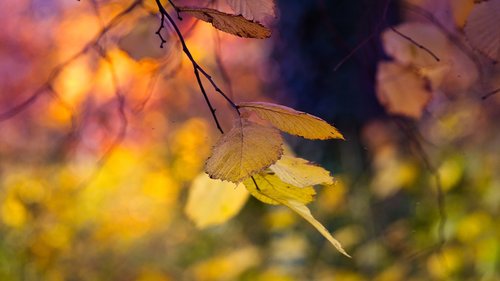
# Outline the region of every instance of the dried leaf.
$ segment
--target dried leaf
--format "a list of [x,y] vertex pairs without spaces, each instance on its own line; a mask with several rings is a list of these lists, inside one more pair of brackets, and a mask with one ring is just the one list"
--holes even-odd
[[210,226],[222,224],[238,214],[241,209],[247,201],[249,194],[242,184],[238,185],[230,182],[225,182],[218,180],[210,179],[207,174],[203,173],[194,179],[189,190],[187,204],[185,208],[185,213],[196,225],[200,229]]
[[258,22],[265,22],[267,19],[276,17],[275,12],[275,5],[274,0],[226,0],[226,1],[236,14],[240,14],[247,19]]
[[221,137],[213,149],[212,154],[206,163],[205,170],[212,178],[226,180],[237,183],[254,174],[259,172],[273,164],[282,156],[283,150],[281,146],[283,142],[280,133],[276,129],[255,123],[243,118],[235,119],[234,127]]
[[314,164],[304,159],[286,155],[285,155],[269,168],[283,181],[289,184],[299,187],[306,187],[321,184],[328,185],[333,184],[333,179],[330,174],[330,172],[321,167]]
[[260,24],[249,20],[240,15],[233,15],[224,13],[217,10],[206,8],[191,8],[183,7],[179,9],[185,13],[187,13],[199,19],[212,24],[216,28],[220,30],[241,37],[262,39],[271,37],[271,30]]
[[301,188],[287,184],[282,181],[275,175],[261,173],[261,174],[254,176],[255,182],[251,179],[248,179],[244,182],[245,186],[253,196],[265,203],[272,204],[281,204],[286,206],[301,216],[318,230],[338,251],[347,256],[350,257],[345,251],[340,244],[329,232],[322,224],[313,217],[309,209],[305,205],[313,200],[313,197],[315,193],[313,187]]
[[389,113],[411,117],[417,119],[421,117],[423,110],[431,98],[431,94],[427,89],[425,79],[421,77],[410,68],[391,62],[382,62],[378,64],[377,79],[377,96],[380,102],[386,109]]
[[245,186],[252,195],[261,201],[265,203],[276,205],[281,203],[276,199],[288,200],[294,200],[306,204],[312,202],[316,191],[311,187],[305,187],[303,188],[294,186],[284,182],[278,177],[272,174],[263,172],[257,175],[254,175],[253,178],[249,178],[244,181]]
[[297,135],[309,139],[333,139],[337,138],[344,139],[341,133],[334,127],[318,117],[284,106],[270,103],[260,102],[245,102],[238,105],[241,108],[254,112],[262,119],[266,120],[279,129],[290,134]]
[[467,20],[464,30],[467,38],[473,47],[477,49],[490,58],[496,61],[500,59],[500,0],[491,0],[487,1],[484,1],[475,5]]

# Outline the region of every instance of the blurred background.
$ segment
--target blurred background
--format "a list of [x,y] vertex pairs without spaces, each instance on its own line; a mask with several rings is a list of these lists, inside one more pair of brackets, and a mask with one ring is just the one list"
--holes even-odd
[[[179,280],[500,280],[500,156],[500,94],[482,98],[500,87],[500,66],[467,36],[467,20],[477,7],[472,0],[351,1],[277,1],[277,19],[272,23],[273,35],[269,40],[244,39],[216,31],[210,25],[185,16],[178,24],[194,57],[234,101],[272,101],[314,114],[334,124],[346,136],[346,141],[309,141],[287,135],[286,140],[298,156],[320,164],[332,172],[338,183],[334,187],[318,188],[317,200],[309,207],[354,258],[342,257],[318,232],[287,208],[265,205],[251,197],[237,217],[219,226],[198,230],[183,212],[191,182],[203,169],[203,164],[219,134],[196,83],[191,66],[170,26],[160,31],[167,42],[159,49],[157,8],[153,0],[19,0],[0,3],[0,280],[129,280],[152,281]],[[224,129],[230,128],[235,113],[205,82]],[[174,1],[179,5],[227,8],[223,2],[201,1]]]

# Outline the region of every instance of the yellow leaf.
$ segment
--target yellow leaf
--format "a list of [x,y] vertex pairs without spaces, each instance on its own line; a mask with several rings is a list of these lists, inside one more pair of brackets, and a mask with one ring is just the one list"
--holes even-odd
[[226,180],[238,183],[252,175],[259,172],[273,164],[281,157],[283,152],[282,145],[283,141],[279,133],[276,129],[257,124],[243,118],[237,118],[232,129],[221,137],[213,149],[212,154],[206,163],[205,169],[211,178]]
[[242,184],[238,185],[230,182],[225,182],[218,180],[210,179],[204,172],[195,178],[189,190],[187,204],[185,208],[185,213],[191,220],[195,222],[196,226],[201,229],[210,226],[221,224],[227,221],[236,215],[241,209],[247,201],[249,194],[245,189]]
[[269,168],[283,181],[289,184],[299,187],[306,187],[320,184],[327,185],[333,184],[333,179],[330,175],[329,171],[304,159],[286,155],[285,155]]
[[241,37],[262,39],[271,37],[271,30],[260,24],[247,19],[240,15],[227,14],[210,8],[193,8],[181,7],[180,10],[206,22],[211,23],[216,28],[222,31]]
[[244,181],[245,186],[252,195],[261,201],[265,203],[276,205],[282,203],[278,200],[293,200],[305,204],[306,204],[314,200],[315,190],[311,187],[300,188],[284,182],[278,177],[275,175],[267,173],[261,173],[250,178]]
[[337,138],[344,139],[341,133],[337,129],[318,117],[284,106],[270,103],[260,102],[245,102],[238,105],[241,108],[254,112],[262,119],[266,120],[279,129],[290,134],[297,135],[309,139],[318,139],[322,140],[327,139],[333,139]]
[[273,204],[281,204],[286,206],[301,216],[318,230],[338,251],[347,256],[350,257],[345,251],[340,244],[329,232],[322,224],[313,217],[309,209],[305,205],[313,200],[313,195],[316,193],[312,187],[300,188],[287,184],[274,175],[262,173],[253,177],[255,180],[251,178],[244,182],[245,186],[254,197],[266,203]]
[[303,204],[299,202],[291,200],[280,202],[284,205],[288,207],[297,213],[301,216],[312,225],[340,252],[348,257],[351,257],[342,247],[339,241],[337,241],[323,225],[313,217],[309,209]]

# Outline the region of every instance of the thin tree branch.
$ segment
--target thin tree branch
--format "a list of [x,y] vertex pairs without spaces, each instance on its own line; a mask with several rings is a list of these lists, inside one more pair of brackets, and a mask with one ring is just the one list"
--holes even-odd
[[136,0],[130,5],[112,19],[107,25],[103,27],[99,33],[80,50],[68,59],[59,64],[53,68],[46,81],[28,97],[23,101],[4,112],[0,113],[0,122],[5,121],[15,116],[25,110],[39,98],[44,93],[51,89],[55,80],[60,74],[64,68],[83,55],[87,53],[90,49],[98,44],[102,37],[119,23],[124,16],[128,14],[141,4],[144,0]]
[[490,97],[498,93],[500,93],[500,88],[498,88],[488,93],[483,96],[482,97],[483,100],[485,100]]
[[336,71],[346,62],[360,49],[365,45],[376,35],[380,32],[382,25],[385,21],[387,13],[391,0],[386,0],[383,10],[382,14],[381,19],[377,24],[372,32],[353,49],[342,59],[337,63],[333,69],[335,71]]
[[[174,29],[182,46],[183,51],[191,62],[193,67],[194,72],[200,89],[209,108],[213,118],[220,132],[224,133],[221,127],[217,117],[215,113],[215,109],[212,105],[209,99],[202,82],[200,76],[200,72],[208,80],[215,90],[217,92],[236,110],[238,114],[240,114],[238,106],[219,88],[212,78],[196,61],[189,50],[187,46],[183,36],[174,20],[169,14],[159,0],[155,0],[161,15],[161,20],[160,27],[156,33],[158,34],[162,42],[160,46],[161,47],[165,40],[161,37],[160,32],[164,27],[164,23],[165,17]],[[175,6],[173,5],[173,6],[175,10]]]
[[402,33],[395,28],[391,26],[390,29],[398,35],[405,39],[426,52],[431,56],[438,62],[440,62],[440,58],[434,53],[429,49],[421,44],[420,44],[410,37]]

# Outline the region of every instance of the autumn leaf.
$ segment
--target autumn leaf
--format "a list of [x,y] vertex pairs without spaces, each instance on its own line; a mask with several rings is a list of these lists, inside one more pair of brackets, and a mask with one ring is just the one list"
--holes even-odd
[[320,184],[327,185],[333,184],[333,179],[330,174],[330,172],[321,167],[314,164],[304,159],[286,155],[283,155],[281,159],[271,166],[270,165],[270,170],[274,172],[281,180],[289,184],[299,187],[306,187]]
[[240,108],[248,110],[257,114],[258,117],[269,122],[274,126],[283,131],[293,135],[297,135],[309,139],[318,139],[322,140],[339,138],[344,139],[341,133],[337,129],[320,118],[285,106],[270,103],[260,102],[246,102],[238,104]]
[[196,225],[200,229],[215,225],[222,224],[230,219],[238,213],[247,201],[249,194],[242,184],[238,185],[230,182],[225,182],[218,180],[211,179],[207,174],[203,173],[195,178],[190,187],[187,202],[185,209],[186,214]]
[[264,203],[276,205],[281,203],[275,199],[294,200],[306,204],[312,202],[316,193],[312,187],[305,187],[303,188],[294,186],[284,182],[277,176],[269,173],[263,172],[243,181],[245,186],[252,195]]
[[247,19],[240,15],[233,15],[221,12],[220,11],[208,8],[193,8],[181,7],[180,11],[187,13],[199,19],[212,24],[216,28],[220,30],[241,37],[262,39],[271,37],[271,30],[260,24]]
[[236,14],[240,14],[246,19],[258,22],[263,22],[270,18],[276,17],[275,12],[275,5],[274,0],[226,0],[226,1]]
[[382,62],[378,64],[376,96],[389,113],[406,116],[417,119],[421,117],[423,110],[431,98],[431,94],[427,89],[426,84],[426,80],[420,76],[410,68],[393,62]]
[[235,120],[233,128],[227,133],[222,136],[214,147],[210,158],[207,160],[205,170],[212,178],[225,180],[237,183],[254,174],[259,172],[273,164],[281,157],[283,152],[282,145],[283,141],[279,131],[271,127],[267,127],[250,121],[244,118],[239,118]]
[[338,251],[347,256],[350,257],[342,247],[340,243],[336,240],[322,224],[313,217],[310,211],[305,204],[311,202],[315,193],[314,189],[311,187],[301,188],[290,185],[282,181],[277,176],[270,174],[262,173],[244,181],[245,186],[251,194],[262,202],[275,205],[280,204],[286,206],[301,216],[318,230]]
[[487,1],[484,1],[475,5],[467,20],[464,30],[467,38],[473,47],[477,49],[490,58],[496,61],[500,59],[500,0],[491,0]]

